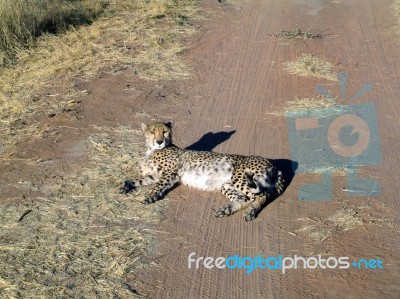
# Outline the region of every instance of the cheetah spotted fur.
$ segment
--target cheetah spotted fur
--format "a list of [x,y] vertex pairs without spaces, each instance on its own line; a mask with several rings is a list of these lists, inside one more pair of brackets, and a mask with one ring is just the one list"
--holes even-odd
[[243,216],[245,221],[253,220],[261,210],[267,199],[272,200],[284,192],[285,183],[281,172],[275,168],[268,159],[256,156],[245,156],[204,151],[195,151],[182,149],[172,144],[172,122],[164,123],[159,122],[148,125],[141,124],[146,140],[147,150],[146,155],[139,163],[141,178],[126,180],[120,192],[126,194],[140,186],[153,185],[150,194],[145,198],[144,203],[153,203],[163,197],[174,185],[181,183],[202,190],[221,190],[222,194],[229,199],[230,203],[216,210],[214,216],[221,217],[229,216],[240,210],[245,209]]

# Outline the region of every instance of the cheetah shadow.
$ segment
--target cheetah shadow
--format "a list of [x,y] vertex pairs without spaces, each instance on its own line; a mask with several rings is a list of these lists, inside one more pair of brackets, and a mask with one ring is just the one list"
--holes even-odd
[[278,170],[282,171],[282,175],[285,181],[286,185],[285,189],[289,186],[293,179],[295,175],[295,173],[298,167],[298,162],[288,159],[269,159],[269,160]]
[[261,213],[263,209],[273,202],[283,194],[284,194],[291,183],[295,175],[295,173],[298,167],[298,162],[290,160],[291,159],[268,159],[273,165],[274,167],[282,172],[282,176],[285,181],[285,185],[282,193],[278,195],[267,198],[266,202],[263,204],[262,209],[261,209],[257,212],[256,217],[260,213]]
[[237,130],[232,130],[234,131],[226,132],[216,132],[218,133],[209,132],[202,136],[199,140],[185,148],[186,150],[205,151],[211,151],[220,144],[224,142],[230,138],[236,131]]

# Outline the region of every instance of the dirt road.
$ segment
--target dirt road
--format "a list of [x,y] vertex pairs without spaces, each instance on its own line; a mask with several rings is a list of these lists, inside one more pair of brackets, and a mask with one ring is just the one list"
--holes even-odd
[[[143,270],[135,279],[139,292],[154,298],[359,298],[367,296],[373,298],[396,298],[400,297],[399,244],[399,175],[400,157],[398,149],[400,137],[399,100],[399,39],[394,30],[395,19],[390,16],[390,1],[263,1],[251,0],[241,4],[220,4],[216,1],[204,1],[203,6],[212,14],[195,39],[186,57],[194,63],[195,71],[194,79],[177,88],[180,94],[179,99],[166,97],[162,103],[151,101],[144,110],[175,121],[175,143],[180,146],[240,154],[253,154],[275,159],[291,159],[285,116],[268,114],[274,111],[282,111],[287,101],[316,95],[315,88],[318,83],[335,95],[340,95],[340,83],[323,79],[290,75],[283,71],[282,63],[296,59],[301,53],[308,53],[328,59],[335,65],[335,71],[344,71],[349,73],[347,94],[353,96],[367,81],[374,85],[373,91],[353,101],[355,103],[374,102],[377,107],[383,162],[377,165],[360,167],[360,175],[378,180],[383,188],[380,196],[350,197],[342,190],[346,185],[346,177],[339,174],[333,176],[333,199],[329,201],[298,201],[299,187],[305,182],[318,181],[321,176],[310,174],[296,174],[283,195],[266,207],[255,221],[246,224],[239,214],[223,219],[214,218],[212,210],[224,204],[225,200],[221,194],[200,192],[181,186],[170,192],[170,202],[166,216],[157,229],[161,244],[152,267]],[[243,269],[188,269],[188,255],[192,252],[204,257],[253,256],[297,256],[349,257],[349,261],[364,259],[383,259],[384,269],[292,269],[283,274],[278,270],[258,269],[246,276]],[[274,32],[295,27],[322,33],[323,38],[312,40],[282,41],[269,34]],[[280,164],[288,174],[287,164]]]
[[[56,115],[41,111],[36,115],[44,119],[42,135],[20,143],[0,164],[0,196],[5,235],[0,236],[5,244],[2,262],[13,267],[0,273],[11,282],[8,289],[13,295],[29,277],[25,293],[39,286],[43,295],[51,288],[64,295],[71,291],[71,298],[97,295],[96,288],[105,295],[117,294],[140,295],[151,298],[400,298],[400,293],[400,206],[399,202],[400,130],[400,81],[400,37],[396,32],[397,21],[391,14],[391,1],[266,0],[228,1],[205,0],[200,3],[209,14],[209,19],[195,21],[200,27],[198,34],[189,41],[190,49],[183,56],[194,69],[193,79],[182,81],[151,81],[137,78],[134,66],[114,72],[104,71],[94,80],[73,79],[64,89],[71,85],[86,96]],[[289,184],[284,194],[264,208],[254,221],[246,223],[240,213],[224,218],[215,218],[213,210],[228,203],[219,192],[207,193],[180,186],[170,192],[167,199],[154,205],[154,211],[165,210],[162,219],[154,228],[142,222],[158,222],[158,213],[143,213],[133,194],[128,197],[118,194],[117,186],[131,170],[129,163],[138,151],[138,131],[141,122],[150,122],[154,119],[174,120],[174,142],[182,147],[247,155],[259,155],[271,159],[283,171]],[[381,195],[352,196],[344,170],[333,173],[332,200],[299,200],[299,191],[306,183],[322,181],[321,174],[291,173],[290,132],[284,112],[288,101],[316,96],[315,86],[321,85],[335,97],[341,97],[341,82],[315,77],[302,77],[284,72],[284,63],[297,60],[303,53],[326,59],[334,65],[334,72],[348,72],[345,104],[371,103],[376,106],[377,118],[371,125],[378,127],[382,162],[357,166],[359,177],[373,179],[381,185]],[[285,274],[279,269],[256,269],[247,275],[244,269],[188,269],[188,257],[193,251],[197,257],[219,257],[240,256],[326,258],[348,257],[349,269],[321,269],[288,269]],[[276,38],[272,33],[297,28],[321,34],[322,38],[289,40]],[[150,266],[136,271],[145,250],[151,251]],[[142,236],[150,232],[160,242],[155,250]],[[349,100],[369,81],[374,89],[354,99]],[[48,90],[42,98],[52,98],[58,91]],[[366,268],[360,259],[373,260]],[[311,145],[327,137],[321,134],[321,139],[311,139]],[[102,264],[96,263],[96,256],[101,257]],[[39,241],[44,251],[36,250]],[[108,164],[122,165],[111,169]],[[373,118],[365,118],[370,125]],[[94,265],[94,270],[85,268]]]

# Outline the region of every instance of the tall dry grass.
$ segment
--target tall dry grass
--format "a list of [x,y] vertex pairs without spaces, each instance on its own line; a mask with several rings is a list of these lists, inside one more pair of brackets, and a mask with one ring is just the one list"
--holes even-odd
[[58,33],[64,31],[70,26],[89,24],[104,10],[106,4],[105,0],[6,0],[0,0],[0,65],[11,63],[13,61],[19,50],[32,45],[35,38],[45,33]]
[[400,0],[394,0],[391,5],[390,8],[390,10],[395,19],[395,24],[393,25],[395,30],[396,30],[397,34],[400,34]]
[[[138,76],[147,79],[182,79],[190,77],[190,69],[180,56],[185,49],[183,39],[196,31],[188,20],[198,15],[194,0],[91,0],[61,1],[66,5],[80,5],[87,8],[83,9],[92,17],[100,13],[102,7],[105,11],[89,26],[72,27],[65,31],[61,30],[67,23],[60,23],[60,30],[59,34],[51,34],[44,32],[36,39],[33,34],[18,46],[16,41],[9,55],[14,56],[14,63],[6,67],[0,67],[0,154],[9,151],[10,147],[37,131],[34,126],[21,126],[26,120],[39,111],[53,110],[51,106],[58,104],[43,100],[42,92],[55,78],[94,77],[101,69],[123,69],[133,65]],[[45,0],[18,0],[16,3],[41,3]],[[0,0],[9,5],[14,0]],[[58,1],[46,0],[50,3],[59,3]]]
[[[149,252],[154,252],[154,242],[151,236],[151,223],[158,223],[164,201],[154,205],[146,206],[135,200],[145,195],[146,189],[127,197],[118,194],[118,186],[123,178],[133,172],[140,149],[139,132],[125,127],[108,128],[98,127],[96,132],[86,140],[87,160],[79,171],[49,178],[40,183],[29,182],[29,177],[11,186],[18,193],[36,191],[41,193],[23,200],[19,197],[8,198],[8,204],[0,205],[0,298],[130,298],[145,297],[135,290],[135,271],[152,261],[148,258]],[[7,40],[11,63],[0,68],[0,161],[11,161],[10,154],[17,144],[27,139],[42,138],[51,133],[38,118],[32,117],[39,113],[54,112],[57,106],[75,103],[74,96],[81,94],[70,85],[75,77],[91,78],[103,70],[108,71],[123,69],[133,65],[132,75],[148,79],[176,79],[187,78],[190,74],[190,69],[179,56],[185,49],[183,38],[194,32],[194,27],[190,25],[190,19],[197,15],[194,0],[109,0],[102,2],[104,11],[88,26],[69,26],[81,23],[63,22],[54,30],[34,31],[28,34],[24,26],[31,27],[25,20],[23,26],[9,27],[7,37],[14,36],[16,41]],[[46,3],[73,5],[88,5],[91,1],[0,0],[2,4],[15,5]],[[65,83],[57,88],[58,97],[47,96],[48,88],[60,81]],[[42,167],[41,161],[35,159],[24,162],[34,169]],[[16,13],[14,20],[25,19]]]

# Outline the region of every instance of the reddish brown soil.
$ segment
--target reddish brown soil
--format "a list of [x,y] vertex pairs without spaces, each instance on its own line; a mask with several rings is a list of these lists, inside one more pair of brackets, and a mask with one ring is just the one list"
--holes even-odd
[[[49,120],[49,126],[58,132],[47,140],[19,145],[11,159],[38,158],[44,161],[59,161],[54,164],[44,162],[42,167],[26,166],[16,160],[2,165],[0,170],[1,198],[12,199],[30,196],[12,188],[17,181],[26,178],[33,182],[44,182],[47,177],[77,170],[85,159],[84,141],[95,125],[110,126],[124,125],[139,128],[141,122],[149,122],[152,117],[175,121],[175,142],[178,146],[248,155],[259,155],[273,159],[288,175],[290,152],[285,118],[267,113],[282,110],[286,101],[315,95],[315,84],[322,84],[334,94],[340,95],[339,83],[333,81],[289,75],[282,70],[282,64],[305,52],[329,59],[340,70],[349,72],[348,94],[353,95],[365,82],[372,82],[375,89],[355,102],[373,102],[377,104],[383,163],[361,168],[362,176],[376,178],[383,185],[380,197],[350,197],[340,189],[346,185],[345,177],[334,176],[334,197],[332,201],[304,202],[297,200],[298,188],[305,182],[318,180],[317,175],[296,174],[284,194],[266,207],[254,221],[245,223],[240,213],[224,219],[214,218],[212,210],[226,203],[226,199],[218,193],[199,192],[180,185],[168,195],[169,205],[164,218],[155,230],[160,241],[159,252],[155,252],[154,266],[141,270],[134,282],[139,293],[152,298],[400,298],[399,207],[400,155],[398,150],[400,137],[399,74],[400,66],[399,39],[394,30],[395,21],[390,14],[390,1],[300,1],[251,0],[235,5],[206,0],[202,6],[212,14],[193,40],[186,58],[195,68],[193,79],[183,82],[144,82],[134,77],[131,68],[119,74],[105,74],[90,82],[77,82],[77,88],[90,92],[74,114],[61,115]],[[198,256],[225,257],[232,255],[293,256],[349,256],[350,260],[364,258],[381,258],[384,262],[384,269],[311,270],[293,269],[284,274],[277,270],[256,270],[247,276],[243,270],[188,269],[187,260],[190,252],[196,252]],[[347,207],[355,208],[367,205],[371,220],[349,230],[329,227],[328,218]],[[287,42],[274,38],[270,33],[295,27],[321,32],[326,35],[321,39]],[[303,227],[314,223],[333,230],[325,240],[315,240],[305,231],[297,231]]]

